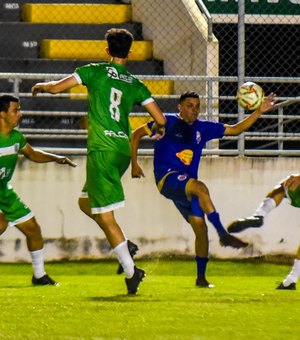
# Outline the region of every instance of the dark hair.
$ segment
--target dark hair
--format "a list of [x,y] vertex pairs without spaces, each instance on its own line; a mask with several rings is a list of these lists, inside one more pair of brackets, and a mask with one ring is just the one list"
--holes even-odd
[[128,55],[133,40],[133,36],[128,30],[124,29],[122,29],[112,28],[107,31],[105,35],[105,37],[106,41],[107,39],[109,52],[112,57],[122,58],[126,58]]
[[186,91],[182,93],[179,99],[179,103],[180,103],[186,99],[187,98],[198,98],[199,100],[199,94],[197,92],[191,91]]
[[20,102],[19,98],[15,96],[11,95],[1,95],[0,98],[0,111],[4,111],[7,112],[9,108],[10,104],[10,102]]

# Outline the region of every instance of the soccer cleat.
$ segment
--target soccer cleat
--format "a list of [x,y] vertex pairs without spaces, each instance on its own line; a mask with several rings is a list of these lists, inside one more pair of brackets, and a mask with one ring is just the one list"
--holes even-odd
[[229,246],[233,248],[239,249],[240,248],[244,248],[248,246],[248,243],[244,242],[233,236],[227,233],[221,237],[220,238],[220,244],[225,247]]
[[143,279],[145,276],[145,271],[136,267],[134,267],[134,274],[132,278],[125,278],[125,280],[128,292],[129,295],[134,294],[136,294],[137,291],[140,283]]
[[[138,246],[129,240],[127,240],[128,249],[131,256],[133,258],[136,254],[139,249]],[[120,263],[117,271],[117,274],[122,274],[124,272],[123,268]]]
[[284,286],[283,282],[275,289],[284,290],[296,290],[296,283],[293,282],[288,285],[289,286]]
[[202,288],[213,288],[214,286],[214,285],[208,282],[204,276],[201,276],[196,279],[196,286]]
[[58,286],[59,284],[60,283],[56,282],[50,278],[46,273],[44,276],[38,279],[33,276],[32,277],[32,284],[36,286],[40,285],[41,286],[51,285]]
[[243,219],[239,219],[231,223],[227,228],[228,232],[233,233],[238,233],[248,228],[257,228],[262,226],[263,224],[263,216],[251,216]]

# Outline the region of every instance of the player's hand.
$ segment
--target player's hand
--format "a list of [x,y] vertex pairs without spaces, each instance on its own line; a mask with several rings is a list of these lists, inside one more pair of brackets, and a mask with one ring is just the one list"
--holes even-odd
[[284,186],[288,188],[288,189],[292,191],[297,189],[300,184],[300,175],[292,175],[290,176],[289,176],[287,180],[284,181]]
[[264,96],[264,100],[262,104],[258,110],[262,113],[266,112],[272,109],[275,104],[276,100],[277,102],[276,94],[272,93],[271,94],[265,97]]
[[145,177],[144,173],[141,167],[137,164],[132,164],[131,171],[131,177],[134,178],[138,178]]
[[75,167],[78,165],[72,161],[67,157],[63,156],[57,156],[56,161],[56,163],[64,165],[66,164],[70,166]]
[[163,138],[163,137],[165,134],[165,128],[164,126],[160,126],[155,122],[152,126],[151,131],[152,129],[153,135],[152,133],[152,138],[155,139],[159,140],[159,139]]
[[42,83],[38,83],[34,85],[31,90],[32,94],[32,96],[36,96],[39,93],[45,92],[44,89],[44,84]]

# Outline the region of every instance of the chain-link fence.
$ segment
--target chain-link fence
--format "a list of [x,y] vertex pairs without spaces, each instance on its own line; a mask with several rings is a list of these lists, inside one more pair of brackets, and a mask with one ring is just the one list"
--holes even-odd
[[[71,73],[79,66],[92,62],[107,60],[104,37],[106,30],[112,27],[123,27],[131,31],[135,38],[131,58],[127,65],[129,70],[144,80],[164,112],[177,112],[178,94],[188,89],[198,91],[201,96],[201,114],[206,118],[232,124],[243,117],[244,112],[238,109],[235,95],[239,82],[246,80],[256,81],[263,87],[266,93],[275,92],[281,100],[285,100],[299,96],[300,84],[300,1],[294,0],[265,1],[177,0],[91,0],[87,3],[77,0],[56,1],[34,0],[30,2],[23,0],[1,2],[0,19],[0,39],[2,48],[0,52],[0,93],[14,93],[20,96],[24,116],[20,126],[32,144],[47,147],[84,148],[86,141],[86,114],[87,106],[85,88],[79,87],[69,93],[54,96],[44,95],[32,98],[30,91],[33,84],[39,81],[56,79]],[[300,101],[266,114],[241,138],[225,138],[218,144],[208,144],[206,153],[290,154],[297,155],[300,151]],[[147,121],[148,117],[142,107],[134,107],[131,117],[131,126],[135,128]],[[144,148],[151,148],[151,141],[145,140]],[[241,4],[245,5],[243,14]]]

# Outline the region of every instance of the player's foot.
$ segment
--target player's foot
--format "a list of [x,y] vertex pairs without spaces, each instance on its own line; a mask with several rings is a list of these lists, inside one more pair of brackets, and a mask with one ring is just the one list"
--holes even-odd
[[145,276],[145,271],[136,267],[134,267],[134,274],[132,278],[125,278],[125,280],[129,296],[131,294],[136,294],[137,291],[140,283],[143,279]]
[[285,286],[283,282],[275,289],[284,290],[296,290],[296,283],[293,282],[286,286]]
[[257,228],[262,226],[263,224],[263,216],[251,216],[243,219],[239,219],[231,223],[227,228],[228,232],[233,233],[238,233],[248,228]]
[[44,276],[38,279],[33,276],[32,279],[32,284],[37,286],[38,285],[44,286],[47,285],[51,285],[58,286],[59,284],[60,283],[56,282],[52,279],[46,274]]
[[202,288],[213,288],[214,286],[214,285],[208,282],[204,276],[201,276],[196,279],[196,286]]
[[[132,258],[134,257],[139,249],[138,246],[129,240],[127,240],[127,244],[129,252]],[[119,266],[117,270],[117,274],[122,274],[124,272],[123,268],[120,263]]]
[[244,242],[237,238],[227,233],[221,237],[220,238],[220,244],[225,247],[230,246],[230,247],[239,249],[240,248],[244,248],[249,245],[247,244],[249,243]]

